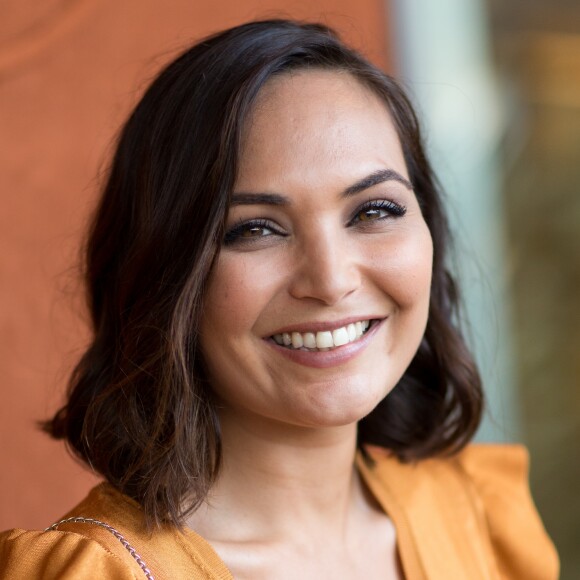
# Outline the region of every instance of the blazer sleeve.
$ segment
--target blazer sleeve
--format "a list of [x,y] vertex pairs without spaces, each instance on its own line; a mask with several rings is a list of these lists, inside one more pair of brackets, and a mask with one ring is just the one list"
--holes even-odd
[[53,580],[71,580],[95,578],[122,580],[136,580],[135,574],[118,556],[108,550],[98,542],[75,533],[58,531],[43,532],[14,529],[0,534],[0,580],[28,580],[32,579]]
[[460,461],[465,472],[473,483],[482,502],[493,550],[502,579],[557,580],[559,572],[559,562],[556,550],[545,530],[532,499],[528,483],[528,471],[529,459],[527,449],[518,445],[474,445],[469,447],[460,454]]

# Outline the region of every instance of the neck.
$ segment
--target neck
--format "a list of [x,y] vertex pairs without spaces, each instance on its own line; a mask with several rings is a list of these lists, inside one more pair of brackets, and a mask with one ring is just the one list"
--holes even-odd
[[362,488],[354,469],[354,457],[356,449],[356,424],[345,426],[316,429],[293,426],[255,417],[242,421],[239,416],[229,418],[227,410],[223,410],[220,417],[223,443],[223,462],[221,474],[206,505],[195,513],[189,524],[204,535],[218,539],[225,523],[230,531],[233,522],[244,522],[239,533],[248,538],[278,538],[323,529],[328,533],[342,534],[346,528],[349,515],[357,502],[364,502]]

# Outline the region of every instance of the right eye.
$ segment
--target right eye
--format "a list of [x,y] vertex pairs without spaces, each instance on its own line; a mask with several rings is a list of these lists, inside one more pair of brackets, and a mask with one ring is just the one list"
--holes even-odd
[[230,245],[237,242],[243,243],[255,241],[274,235],[284,235],[270,222],[266,220],[253,220],[241,223],[228,230],[224,237],[224,245]]

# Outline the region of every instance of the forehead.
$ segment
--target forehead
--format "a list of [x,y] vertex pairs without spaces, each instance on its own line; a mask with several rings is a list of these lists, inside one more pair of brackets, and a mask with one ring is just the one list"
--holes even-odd
[[320,178],[320,167],[336,172],[340,168],[352,178],[352,174],[387,167],[407,174],[399,139],[386,104],[372,91],[346,71],[305,70],[283,74],[270,80],[262,89],[246,122],[241,149],[239,180],[245,181],[249,176],[289,174],[298,170],[306,180],[309,170],[315,169]]

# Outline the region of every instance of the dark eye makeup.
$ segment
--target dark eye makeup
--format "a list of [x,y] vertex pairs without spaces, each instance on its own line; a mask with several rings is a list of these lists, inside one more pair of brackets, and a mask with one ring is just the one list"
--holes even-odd
[[[226,231],[223,242],[226,247],[235,244],[246,244],[258,242],[269,236],[274,236],[288,237],[286,233],[273,221],[265,218],[241,220]],[[356,208],[346,225],[348,227],[372,227],[374,223],[387,219],[395,219],[404,216],[407,211],[406,207],[391,200],[382,199],[368,201]]]
[[363,224],[388,218],[396,218],[404,216],[406,212],[406,207],[391,200],[383,199],[378,200],[370,200],[357,208],[348,224],[349,225],[354,225],[357,223]]
[[224,245],[231,245],[236,242],[244,243],[256,241],[258,239],[273,235],[277,235],[285,237],[287,234],[283,233],[272,221],[262,218],[238,222],[235,226],[226,231],[224,238]]

